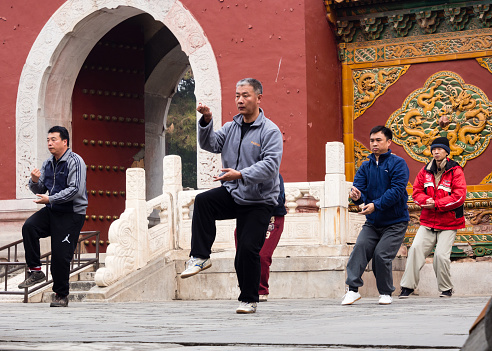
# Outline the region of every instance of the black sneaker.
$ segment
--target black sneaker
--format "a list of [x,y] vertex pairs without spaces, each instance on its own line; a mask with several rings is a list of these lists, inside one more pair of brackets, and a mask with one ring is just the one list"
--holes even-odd
[[399,296],[400,299],[404,298],[408,298],[414,291],[414,289],[407,288],[405,287],[401,287],[401,292]]
[[68,305],[68,296],[62,297],[60,295],[56,294],[53,300],[50,305],[50,307],[67,307]]
[[441,292],[440,297],[452,297],[452,293],[453,293],[452,289],[449,289],[449,290]]
[[45,279],[45,274],[41,271],[32,271],[28,272],[29,275],[27,279],[18,285],[18,289],[23,289],[37,284],[41,282]]

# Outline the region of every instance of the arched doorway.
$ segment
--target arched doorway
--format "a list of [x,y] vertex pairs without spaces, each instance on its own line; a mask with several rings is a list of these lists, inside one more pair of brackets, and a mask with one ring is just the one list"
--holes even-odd
[[[113,1],[96,1],[97,5],[81,0],[73,0],[65,3],[53,16],[40,33],[28,57],[20,80],[16,115],[18,140],[17,145],[17,198],[24,198],[32,196],[25,186],[30,170],[48,156],[45,143],[45,134],[50,126],[58,124],[70,128],[73,142],[86,139],[89,144],[92,139],[96,143],[131,142],[107,138],[89,139],[78,133],[75,118],[81,116],[72,115],[72,96],[79,73],[83,71],[84,63],[101,39],[119,25],[126,22],[142,27],[144,52],[143,59],[144,80],[141,85],[144,123],[139,120],[134,126],[144,126],[144,143],[132,140],[132,144],[139,143],[138,149],[145,143],[145,166],[147,177],[147,199],[162,193],[162,159],[164,155],[164,125],[169,103],[180,79],[189,66],[193,69],[196,83],[195,96],[220,112],[215,115],[217,125],[221,124],[220,85],[216,61],[212,49],[198,23],[179,1],[158,2],[125,1],[125,6],[120,6]],[[210,186],[203,180],[213,178],[208,176],[218,164],[218,159],[205,154],[199,150],[197,162],[198,168],[198,187]],[[115,165],[120,173],[123,166],[112,162],[86,162],[90,166],[110,166],[113,173]],[[94,213],[99,221],[101,215],[109,224],[116,214]],[[124,117],[112,114],[102,114],[95,112],[95,120],[100,115],[103,120]],[[118,189],[96,189],[91,190],[111,192],[111,198]],[[105,94],[106,89],[96,89],[94,95]],[[137,117],[131,116],[131,124]],[[88,121],[91,114],[87,109]],[[135,152],[139,150],[133,146]]]

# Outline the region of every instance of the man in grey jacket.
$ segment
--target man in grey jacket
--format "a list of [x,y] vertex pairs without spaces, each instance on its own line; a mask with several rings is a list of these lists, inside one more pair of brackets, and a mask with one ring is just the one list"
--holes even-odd
[[283,149],[283,142],[281,132],[275,124],[264,116],[263,110],[259,107],[262,97],[262,85],[257,79],[247,78],[239,81],[236,86],[236,103],[239,114],[233,117],[233,121],[225,123],[221,129],[214,131],[211,110],[205,105],[199,104],[197,110],[202,114],[198,128],[198,137],[201,148],[210,152],[221,154],[223,166],[220,175],[214,177],[214,181],[220,181],[223,186],[198,194],[195,199],[193,215],[190,259],[186,264],[186,269],[181,273],[181,278],[187,278],[211,266],[210,255],[212,246],[216,236],[215,220],[236,219],[237,224],[237,247],[235,261],[235,267],[241,292],[239,297],[240,305],[236,310],[237,313],[254,313],[259,299],[258,291],[261,272],[260,258],[259,253],[263,245],[271,216],[279,194],[279,170]]
[[53,290],[56,294],[50,307],[68,307],[70,263],[77,245],[80,232],[85,220],[86,209],[88,204],[86,185],[86,166],[82,158],[69,148],[69,135],[66,128],[59,126],[54,126],[48,132],[47,145],[52,156],[45,160],[41,168],[32,170],[28,188],[38,197],[34,202],[47,205],[27,219],[22,228],[23,241],[25,252],[26,262],[30,270],[28,278],[17,287],[21,289],[30,287],[45,280],[45,274],[41,271],[40,250],[39,239],[51,236],[51,272],[53,280]]

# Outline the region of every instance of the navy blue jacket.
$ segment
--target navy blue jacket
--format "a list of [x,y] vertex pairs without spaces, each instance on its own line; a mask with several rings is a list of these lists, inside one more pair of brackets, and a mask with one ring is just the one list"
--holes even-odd
[[384,227],[392,224],[409,221],[409,216],[407,204],[408,198],[408,194],[406,188],[409,178],[409,169],[404,159],[398,156],[391,154],[391,149],[388,152],[379,156],[379,164],[377,163],[374,154],[369,155],[369,160],[362,163],[354,178],[353,185],[361,191],[361,198],[353,203],[358,205],[363,203],[367,204],[374,203],[375,207],[375,211],[365,217],[367,221],[377,227]]
[[285,207],[285,193],[283,177],[279,173],[280,187],[280,193],[277,201],[278,205],[274,208],[273,212],[273,216],[284,216],[288,213]]
[[53,156],[44,161],[40,170],[41,174],[39,181],[35,184],[30,178],[29,183],[30,190],[36,194],[45,194],[48,190],[49,198],[49,203],[45,205],[55,211],[80,214],[85,215],[88,203],[86,185],[86,166],[82,158],[69,148],[60,159],[56,162]]

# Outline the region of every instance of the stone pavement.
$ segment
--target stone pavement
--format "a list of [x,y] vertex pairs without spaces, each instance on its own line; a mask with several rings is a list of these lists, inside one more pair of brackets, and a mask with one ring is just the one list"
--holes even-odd
[[137,351],[157,350],[178,351],[182,350],[207,351],[251,351],[348,350],[459,350],[468,336],[468,330],[490,297],[466,297],[436,298],[415,297],[404,300],[395,299],[392,305],[380,306],[377,298],[364,298],[350,306],[340,306],[340,300],[318,299],[288,300],[281,299],[260,303],[256,315],[239,315],[234,312],[238,302],[229,300],[195,301],[173,301],[149,303],[71,303],[68,308],[51,308],[45,303],[0,303],[0,351],[31,350],[37,351],[60,350],[80,351],[84,350]]

